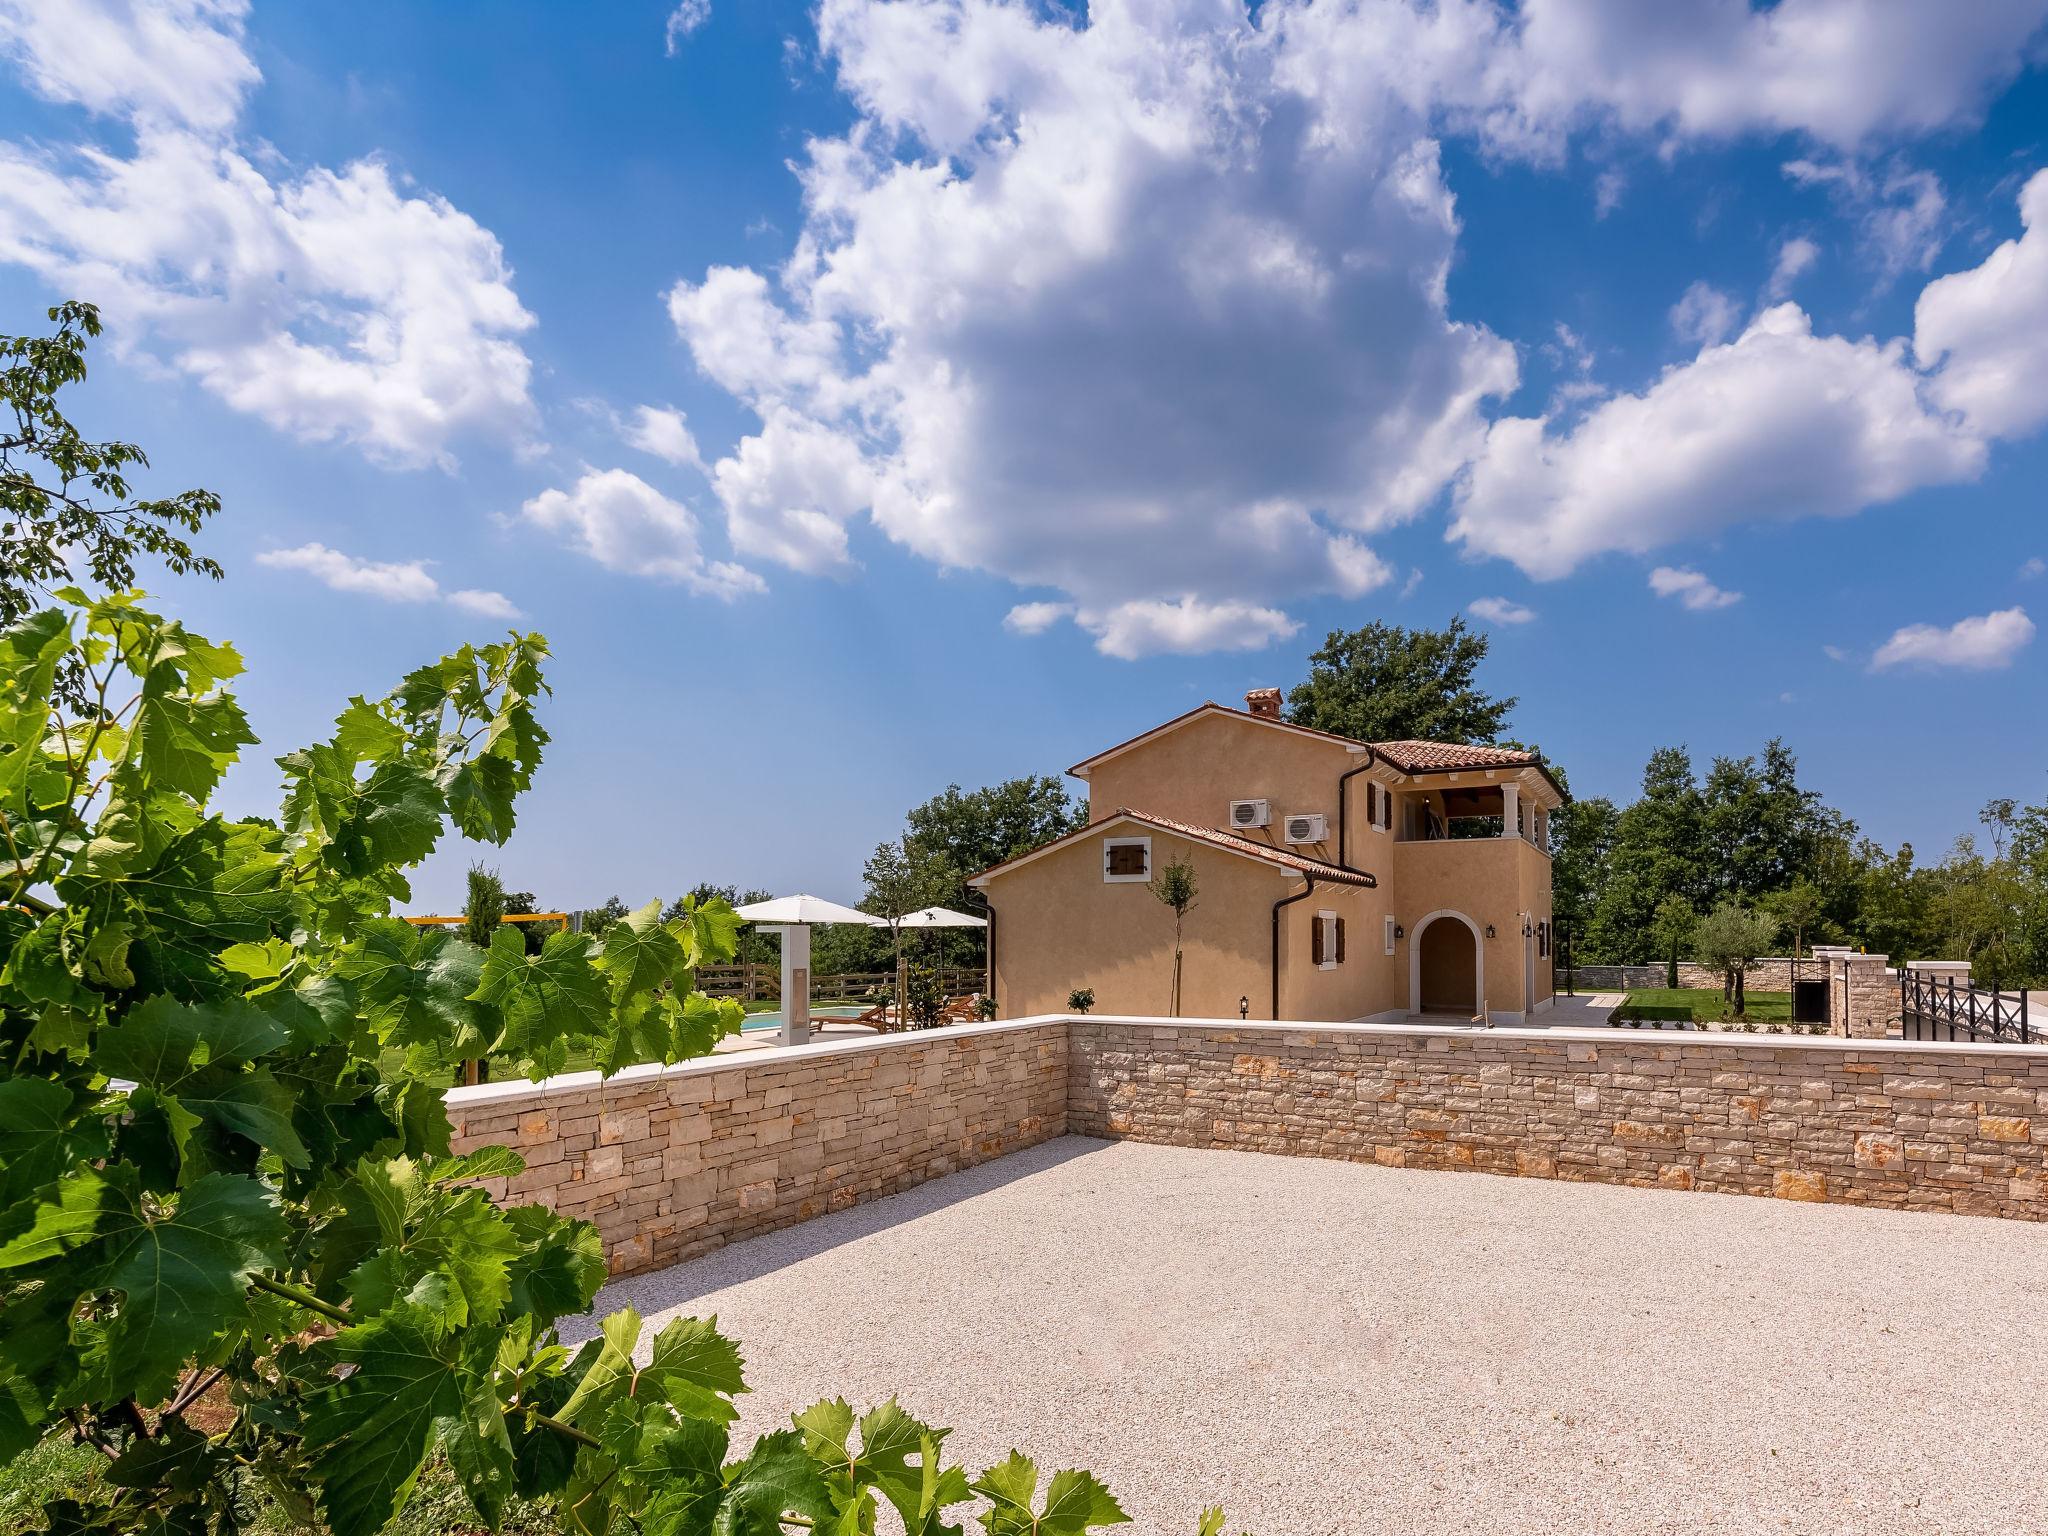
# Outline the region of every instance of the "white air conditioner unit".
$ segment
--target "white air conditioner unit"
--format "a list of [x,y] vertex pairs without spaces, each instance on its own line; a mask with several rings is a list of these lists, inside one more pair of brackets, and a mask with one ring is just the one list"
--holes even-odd
[[1289,815],[1283,821],[1283,840],[1290,844],[1309,844],[1327,841],[1327,826],[1326,817],[1320,813],[1315,814]]
[[1229,823],[1234,830],[1267,828],[1271,823],[1270,802],[1264,798],[1232,800],[1229,806]]

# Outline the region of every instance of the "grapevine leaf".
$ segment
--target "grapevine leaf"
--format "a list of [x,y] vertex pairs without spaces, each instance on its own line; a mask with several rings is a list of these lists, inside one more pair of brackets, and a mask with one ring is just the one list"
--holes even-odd
[[452,1052],[456,1042],[479,1036],[479,1014],[469,999],[481,976],[485,956],[477,947],[441,929],[421,929],[397,919],[379,918],[362,922],[358,939],[341,958],[336,974],[355,984],[363,1014],[380,1038],[389,1044],[448,1043]]
[[505,1021],[499,1049],[514,1057],[534,1054],[569,1041],[601,1036],[610,1022],[610,999],[605,977],[590,961],[591,940],[583,934],[561,932],[548,935],[538,956],[526,957],[523,936],[507,925],[494,934],[473,999],[498,1007]]
[[834,1512],[830,1492],[816,1464],[805,1451],[802,1436],[794,1429],[761,1436],[746,1459],[728,1470],[725,1492],[711,1525],[712,1536],[782,1536],[785,1512],[794,1512],[814,1522],[828,1521]]
[[516,821],[514,802],[519,786],[516,767],[503,757],[485,755],[458,764],[448,773],[444,792],[449,813],[462,835],[476,841],[502,845],[511,835]]
[[373,1536],[404,1506],[433,1442],[436,1422],[464,1413],[465,1396],[455,1363],[444,1356],[434,1322],[407,1308],[398,1307],[343,1330],[331,1343],[332,1358],[355,1369],[320,1392],[309,1405],[304,1424],[305,1443],[314,1454],[313,1474],[321,1483],[320,1505],[335,1536]]
[[155,995],[130,1012],[120,1024],[102,1031],[95,1046],[95,1065],[108,1076],[127,1078],[164,1091],[175,1091],[199,1066],[230,1067],[249,1063],[284,1044],[286,1032],[276,1020],[241,998],[193,1006]]
[[578,1360],[584,1366],[576,1387],[559,1412],[560,1418],[584,1428],[586,1419],[591,1423],[600,1422],[610,1403],[630,1392],[634,1374],[632,1356],[643,1321],[636,1309],[627,1306],[608,1315],[600,1325],[600,1337],[587,1347],[588,1363]]
[[462,1408],[442,1428],[440,1443],[457,1478],[479,1515],[493,1531],[500,1526],[505,1502],[514,1484],[514,1452],[504,1412],[491,1372],[498,1339],[491,1333],[479,1333],[465,1356],[462,1389]]
[[[422,1179],[410,1161],[398,1159],[382,1165],[370,1164],[358,1171],[356,1182],[374,1210],[382,1240],[374,1253],[349,1276],[348,1286],[357,1316],[373,1315],[412,1297],[416,1306],[430,1296],[437,1302],[431,1309],[445,1327],[496,1322],[510,1296],[509,1267],[521,1250],[513,1229],[480,1190],[442,1188]],[[416,1288],[431,1275],[443,1277],[448,1287],[422,1292]]]
[[504,1215],[522,1244],[522,1252],[511,1268],[511,1309],[516,1313],[539,1313],[550,1317],[587,1311],[608,1274],[601,1236],[591,1224],[561,1218],[542,1206],[508,1208]]
[[34,1198],[23,1199],[0,1214],[0,1270],[36,1264],[77,1250],[111,1228],[123,1208],[122,1194],[97,1171],[87,1166],[55,1183],[56,1200],[49,1200],[47,1188]]
[[425,1177],[432,1183],[443,1184],[482,1178],[512,1177],[524,1171],[526,1164],[524,1158],[506,1146],[485,1146],[464,1155],[437,1160],[424,1170]]
[[240,747],[257,741],[235,699],[225,694],[198,696],[188,690],[177,666],[165,661],[152,668],[144,684],[132,731],[132,749],[149,780],[203,803],[237,756]]
[[427,772],[414,763],[398,760],[380,764],[358,791],[356,809],[337,841],[361,841],[362,871],[384,866],[404,866],[417,863],[431,854],[442,829],[444,797]]
[[615,1000],[652,992],[671,980],[687,963],[684,950],[675,933],[660,921],[661,903],[657,900],[611,924],[605,932],[603,953],[598,963],[611,980]]
[[104,1397],[156,1402],[166,1395],[186,1362],[213,1339],[248,1316],[247,1288],[252,1275],[283,1265],[287,1228],[276,1195],[255,1179],[212,1173],[186,1188],[169,1216],[154,1216],[143,1209],[132,1191],[124,1188],[121,1208],[109,1215],[98,1261],[84,1277],[83,1291],[120,1291],[123,1299],[96,1348],[98,1388]]
[[26,616],[0,632],[0,795],[10,807],[20,803],[32,776],[48,761],[38,749],[48,725],[48,708],[58,665],[71,644],[71,622],[61,610],[51,609]]
[[1104,1486],[1086,1471],[1070,1470],[1056,1473],[1048,1486],[1043,1512],[1034,1510],[1040,1471],[1032,1460],[1013,1450],[1008,1459],[987,1470],[970,1488],[990,1501],[991,1507],[979,1517],[990,1536],[1079,1536],[1092,1529],[1129,1522],[1129,1518]]
[[741,1356],[736,1345],[716,1330],[716,1317],[708,1319],[682,1318],[672,1322],[655,1337],[650,1364],[641,1371],[638,1391],[653,1389],[683,1416],[727,1423],[739,1417],[730,1397],[745,1391]]

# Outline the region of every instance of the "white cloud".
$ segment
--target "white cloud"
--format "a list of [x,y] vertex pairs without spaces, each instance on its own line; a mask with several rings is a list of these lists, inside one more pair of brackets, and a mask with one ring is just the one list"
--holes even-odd
[[243,149],[234,138],[239,101],[257,76],[240,47],[242,5],[186,0],[133,8],[107,0],[59,6],[0,0],[0,26],[36,90],[127,117],[135,132],[132,153],[81,145],[57,150],[0,140],[0,259],[29,267],[53,287],[92,296],[105,310],[116,346],[160,359],[240,409],[301,440],[354,442],[379,461],[408,466],[450,462],[450,442],[470,431],[523,443],[533,427],[529,360],[516,338],[531,327],[495,236],[440,197],[411,192],[376,158],[291,173],[266,146]]
[[2012,437],[2027,434],[2048,423],[2048,171],[2040,171],[2026,183],[2019,197],[2023,234],[1998,246],[1975,268],[1941,277],[1924,288],[1916,306],[1914,350],[1921,367],[1937,369],[1930,388],[1943,408],[1961,413],[1975,430],[1993,436]]
[[1741,306],[1733,296],[1703,281],[1694,281],[1667,315],[1671,328],[1677,336],[1697,347],[1713,346],[1725,340],[1741,323]]
[[1796,159],[1784,164],[1784,173],[1798,184],[1828,188],[1846,216],[1857,222],[1867,254],[1887,280],[1911,269],[1927,271],[1946,240],[1947,200],[1938,177],[1896,161],[1874,170],[1851,158],[1834,161]]
[[1790,303],[1764,311],[1735,341],[1703,350],[1693,361],[1668,369],[1646,392],[1608,399],[1567,432],[1552,434],[1548,417],[1497,420],[1455,499],[1450,532],[1469,552],[1506,558],[1537,579],[1560,578],[1594,555],[1615,550],[1642,553],[1684,539],[1710,535],[1739,522],[1847,515],[1925,486],[1969,480],[1986,460],[1983,441],[1923,405],[1903,343],[1813,336],[1807,315]]
[[[710,468],[734,550],[810,573],[849,570],[867,524],[926,559],[1056,591],[1100,637],[1139,632],[1107,617],[1131,605],[1238,604],[1275,616],[1308,597],[1374,590],[1392,577],[1371,541],[1454,493],[1455,535],[1468,549],[1555,576],[1604,549],[1646,549],[1750,518],[1836,514],[1979,471],[1981,438],[1923,408],[1901,344],[1815,336],[1797,308],[1767,311],[1743,330],[1735,300],[1705,287],[1681,301],[1672,321],[1702,352],[1646,390],[1576,413],[1603,391],[1584,368],[1562,381],[1551,416],[1487,424],[1488,406],[1521,383],[1511,348],[1452,312],[1446,290],[1460,234],[1436,135],[1473,133],[1497,156],[1559,157],[1574,133],[1650,135],[1665,149],[1744,133],[1805,135],[1814,167],[1855,166],[1903,264],[1925,260],[1942,222],[1940,184],[1887,155],[1904,137],[1973,120],[2038,39],[2048,0],[1945,11],[1864,0],[1644,7],[1633,0],[1267,0],[1252,17],[1238,0],[1105,0],[1083,12],[998,0],[821,0],[816,55],[852,108],[851,127],[805,145],[802,230],[780,268],[717,267],[674,284],[668,311],[701,372],[759,418]],[[1804,237],[1785,242],[1771,283],[1788,285],[1814,258]],[[1241,631],[1179,621],[1179,635]]]
[[2025,580],[2037,579],[2048,572],[2048,562],[2038,557],[2030,557],[2021,564],[2017,573],[2020,579]]
[[1519,625],[1533,621],[1537,616],[1535,610],[1502,597],[1481,597],[1467,604],[1467,611],[1479,619],[1498,625]]
[[1528,0],[1513,11],[1474,0],[1444,0],[1430,8],[1354,1],[1284,8],[1283,17],[1310,11],[1323,22],[1337,67],[1357,68],[1356,56],[1381,55],[1380,70],[1406,74],[1413,92],[1432,88],[1449,108],[1460,109],[1499,151],[1555,152],[1573,128],[1604,126],[1683,139],[1797,132],[1846,151],[1871,140],[1926,132],[1977,119],[1994,92],[2018,74],[2048,12],[2041,0],[1956,6],[1899,4],[1894,0],[1779,0],[1779,4],[1645,4],[1640,0]]
[[677,54],[683,41],[707,22],[711,14],[711,0],[680,0],[667,17],[664,32],[666,53],[672,57]]
[[1946,628],[1919,623],[1898,629],[1876,652],[1870,665],[1873,671],[1902,666],[1935,669],[1991,670],[2006,667],[2035,635],[2035,625],[2018,606],[1979,616],[1965,618]]
[[1820,248],[1813,240],[1798,235],[1781,242],[1765,291],[1766,298],[1774,302],[1787,297],[1798,278],[1812,267],[1820,255]]
[[[702,372],[755,410],[763,424],[712,467],[735,549],[813,572],[850,564],[849,522],[865,513],[883,533],[932,561],[1058,589],[1087,612],[1107,617],[1130,603],[1236,602],[1267,613],[1312,594],[1360,595],[1391,579],[1368,536],[1427,507],[1480,441],[1482,401],[1515,385],[1513,349],[1482,329],[1451,320],[1443,288],[1457,225],[1423,116],[1375,85],[1385,119],[1364,134],[1324,84],[1300,72],[1303,45],[1217,4],[1104,9],[1084,28],[1005,4],[829,0],[818,13],[823,48],[862,119],[845,137],[814,142],[802,167],[807,223],[790,264],[774,275],[720,267],[671,291],[670,313]],[[1101,618],[1105,634],[1136,634],[1136,618]]]
[[677,583],[694,592],[727,600],[767,590],[759,575],[736,564],[705,558],[694,513],[625,469],[591,470],[567,490],[550,489],[525,502],[521,512],[534,525],[566,535],[581,551],[607,569]]
[[1650,572],[1648,582],[1653,592],[1660,597],[1676,597],[1687,609],[1695,611],[1711,611],[1731,606],[1741,600],[1742,593],[1722,589],[1703,574],[1693,569],[1658,566]]
[[1113,657],[1130,660],[1161,653],[1183,654],[1260,649],[1298,633],[1301,624],[1275,609],[1237,601],[1207,602],[1188,596],[1175,601],[1152,600],[1132,601],[1099,610],[1083,608],[1076,613],[1076,622],[1095,637],[1098,651]]
[[630,416],[619,423],[620,436],[628,445],[676,466],[703,469],[704,465],[697,443],[687,424],[684,413],[674,408],[640,405]]
[[512,620],[521,612],[501,593],[476,589],[445,591],[427,569],[426,561],[378,562],[354,557],[315,541],[298,547],[260,552],[254,557],[257,564],[268,568],[303,572],[333,590],[371,596],[388,601],[420,603],[444,601],[464,611],[483,617]]
[[451,605],[476,616],[510,621],[521,617],[521,612],[507,597],[494,591],[475,589],[460,589],[447,593],[447,600]]
[[1074,605],[1062,602],[1036,601],[1014,605],[1004,617],[1004,627],[1014,633],[1027,636],[1035,636],[1043,633],[1064,619],[1073,617]]
[[0,54],[16,61],[34,91],[50,100],[81,105],[96,113],[132,117],[141,121],[215,131],[231,124],[261,75],[241,46],[248,0],[0,0]]
[[1849,654],[1844,648],[1831,644],[1824,644],[1822,648],[1823,654],[1832,661],[1839,663],[1846,662],[1849,658]]

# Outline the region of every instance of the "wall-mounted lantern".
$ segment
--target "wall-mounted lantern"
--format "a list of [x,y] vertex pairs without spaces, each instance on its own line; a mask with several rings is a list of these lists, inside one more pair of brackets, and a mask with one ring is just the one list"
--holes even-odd
[[1247,995],[1241,995],[1239,1003],[1239,1009],[1241,1021],[1248,1020],[1249,1000]]
[[1485,936],[1488,940],[1494,939],[1498,936],[1494,925],[1488,924],[1484,930]]
[[1405,938],[1405,928],[1401,925],[1397,923],[1394,929],[1394,936],[1397,941],[1401,940]]

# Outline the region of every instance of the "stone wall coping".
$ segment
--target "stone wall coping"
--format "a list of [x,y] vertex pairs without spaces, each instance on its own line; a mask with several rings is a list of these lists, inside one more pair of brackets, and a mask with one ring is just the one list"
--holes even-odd
[[535,1082],[524,1079],[449,1088],[444,1097],[451,1109],[512,1103],[537,1096],[605,1087],[628,1087],[651,1081],[783,1065],[870,1051],[883,1052],[935,1041],[998,1035],[1067,1023],[1069,1015],[1054,1014],[860,1037],[818,1040],[799,1046],[780,1046],[692,1058],[672,1065],[645,1064],[628,1067],[608,1078],[594,1070],[569,1073]]
[[932,1043],[1042,1029],[1050,1025],[1115,1025],[1259,1035],[1314,1033],[1380,1038],[1395,1037],[1645,1045],[1730,1052],[1807,1051],[1838,1055],[1885,1054],[2048,1059],[2048,1044],[1771,1035],[1623,1030],[1612,1027],[1475,1026],[1398,1023],[1245,1020],[1054,1013],[1009,1020],[973,1023],[860,1038],[835,1039],[695,1058],[667,1066],[648,1064],[629,1067],[607,1079],[595,1070],[560,1075],[537,1083],[523,1080],[450,1088],[444,1097],[451,1110],[503,1105],[570,1092],[622,1088],[680,1077],[778,1067],[867,1052],[884,1053]]

